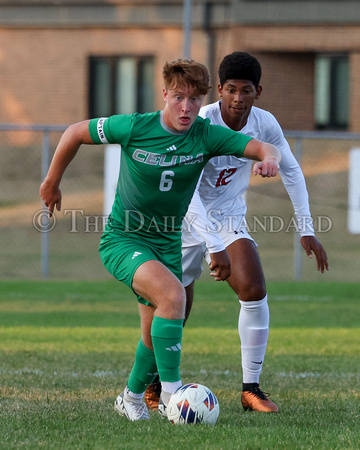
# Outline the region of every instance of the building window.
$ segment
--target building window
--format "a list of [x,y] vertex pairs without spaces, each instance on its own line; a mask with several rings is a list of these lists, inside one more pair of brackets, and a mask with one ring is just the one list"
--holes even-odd
[[317,128],[322,129],[346,129],[348,125],[349,109],[349,68],[348,57],[343,55],[339,56],[321,55],[315,59],[315,119]]
[[142,113],[154,111],[154,63],[153,58],[149,57],[109,56],[105,57],[90,57],[89,110],[89,118],[108,116],[116,114],[130,114],[136,112]]

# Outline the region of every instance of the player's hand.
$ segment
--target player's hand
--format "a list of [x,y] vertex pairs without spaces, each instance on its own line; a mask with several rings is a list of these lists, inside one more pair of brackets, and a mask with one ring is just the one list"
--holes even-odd
[[253,168],[253,172],[256,177],[256,175],[260,175],[263,177],[272,177],[276,176],[279,170],[279,165],[277,161],[275,160],[263,160],[263,161],[255,163]]
[[229,255],[225,250],[218,252],[210,254],[211,263],[210,264],[210,269],[212,272],[209,274],[214,277],[215,281],[225,281],[231,274],[231,265]]
[[44,202],[45,206],[47,206],[49,211],[49,215],[50,217],[53,213],[55,205],[58,211],[62,210],[61,209],[61,202],[62,196],[60,188],[56,185],[52,185],[45,180],[41,185],[39,191],[41,197]]
[[317,270],[324,274],[324,269],[329,270],[328,260],[327,258],[327,254],[320,242],[319,242],[315,236],[302,236],[300,242],[303,247],[309,258],[312,258],[314,253],[316,257],[317,265]]

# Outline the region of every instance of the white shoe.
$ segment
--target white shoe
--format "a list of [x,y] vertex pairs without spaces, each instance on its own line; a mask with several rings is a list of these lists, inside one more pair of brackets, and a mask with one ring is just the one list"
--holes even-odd
[[119,414],[125,416],[131,421],[146,420],[150,419],[146,405],[142,399],[138,400],[131,401],[125,400],[124,395],[124,391],[120,394],[119,394],[115,401],[114,408]]

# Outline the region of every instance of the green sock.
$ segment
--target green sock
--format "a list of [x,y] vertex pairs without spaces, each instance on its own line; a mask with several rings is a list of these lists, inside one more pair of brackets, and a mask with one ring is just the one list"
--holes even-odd
[[156,360],[157,368],[161,381],[171,382],[175,382],[180,380],[181,343],[183,331],[183,320],[172,320],[154,316],[151,329],[151,334]]
[[140,394],[144,392],[149,384],[153,381],[157,373],[157,369],[154,351],[147,348],[143,343],[141,338],[137,347],[135,358],[135,362],[129,377],[128,383],[128,387],[132,392]]

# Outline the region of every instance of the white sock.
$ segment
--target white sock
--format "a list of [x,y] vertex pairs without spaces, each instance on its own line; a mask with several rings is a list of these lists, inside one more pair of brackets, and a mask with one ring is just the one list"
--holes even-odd
[[256,301],[244,301],[240,300],[241,307],[239,317],[238,327],[241,344],[242,365],[243,373],[243,383],[259,383],[260,375],[262,368],[266,350],[269,331],[269,310],[266,295],[262,300]]
[[128,387],[127,385],[124,391],[124,396],[125,400],[130,401],[140,402],[144,395],[144,392],[140,394],[132,392]]
[[167,404],[169,400],[172,393],[177,389],[182,386],[182,382],[180,381],[176,381],[178,382],[161,382],[161,398],[165,405],[166,404]]

